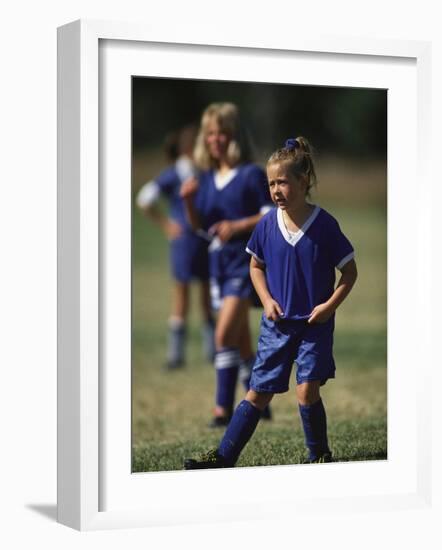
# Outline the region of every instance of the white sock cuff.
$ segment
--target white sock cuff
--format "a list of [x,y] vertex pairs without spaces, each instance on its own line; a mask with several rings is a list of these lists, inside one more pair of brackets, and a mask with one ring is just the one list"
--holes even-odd
[[240,358],[239,349],[235,348],[229,348],[220,351],[216,353],[215,360],[215,369],[221,369],[234,367],[238,367],[240,362]]
[[185,320],[179,317],[170,317],[168,321],[168,324],[169,328],[174,329],[178,329],[182,328],[185,324]]

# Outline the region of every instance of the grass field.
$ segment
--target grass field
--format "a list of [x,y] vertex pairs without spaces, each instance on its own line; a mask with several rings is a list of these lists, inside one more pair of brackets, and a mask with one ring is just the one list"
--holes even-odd
[[[330,445],[337,460],[341,461],[386,459],[387,455],[387,393],[386,278],[386,187],[385,166],[365,163],[341,163],[331,159],[318,164],[320,185],[313,199],[336,217],[355,247],[359,273],[358,281],[349,298],[338,311],[335,338],[336,379],[328,382],[321,392],[327,409]],[[195,298],[190,317],[186,367],[176,372],[165,372],[163,368],[167,337],[166,329],[171,293],[167,243],[160,232],[134,208],[133,217],[133,329],[132,360],[132,409],[133,472],[180,470],[183,458],[216,446],[223,431],[207,429],[207,423],[212,414],[215,376],[213,367],[204,361],[200,336],[196,289],[191,294]],[[250,466],[300,463],[305,457],[305,450],[292,379],[290,392],[275,397],[272,403],[274,418],[271,422],[262,422],[241,456],[238,466]],[[134,161],[134,191],[159,168],[145,154]],[[251,311],[252,339],[256,342],[261,311]],[[237,386],[237,401],[243,396],[242,386]]]

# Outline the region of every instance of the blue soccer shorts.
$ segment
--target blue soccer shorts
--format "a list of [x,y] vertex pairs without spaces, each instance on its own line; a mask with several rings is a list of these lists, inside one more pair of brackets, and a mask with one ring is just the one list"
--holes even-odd
[[223,298],[227,296],[236,296],[240,298],[251,298],[253,294],[253,287],[249,275],[241,277],[212,277],[210,280],[210,285],[211,301],[213,309],[218,310],[221,306]]
[[189,283],[192,279],[209,280],[209,270],[208,245],[207,241],[193,233],[185,232],[170,242],[170,262],[172,275],[175,280],[184,283]]
[[335,378],[335,363],[333,357],[333,345],[334,317],[325,323],[308,324],[305,320],[298,321],[282,320],[275,322],[270,320],[263,314],[261,324],[256,357],[249,388],[259,392],[283,393],[289,390],[289,381],[293,365],[296,361],[296,383],[300,384],[309,381],[321,380],[321,386],[330,378]]

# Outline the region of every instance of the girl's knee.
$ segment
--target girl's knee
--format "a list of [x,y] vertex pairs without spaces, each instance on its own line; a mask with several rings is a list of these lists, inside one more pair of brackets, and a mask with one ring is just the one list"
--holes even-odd
[[249,390],[245,398],[249,402],[261,411],[265,409],[272,399],[274,395],[273,393],[265,392],[257,392],[254,390]]
[[247,301],[242,300],[235,296],[228,296],[223,299],[223,303],[220,311],[218,315],[217,324],[215,332],[215,341],[217,349],[225,347],[239,347],[242,335],[244,325],[247,321]]
[[215,328],[215,345],[217,350],[220,350],[227,347],[237,347],[233,345],[232,339],[229,338],[227,333],[223,330],[224,331],[216,330]]
[[215,330],[215,345],[217,350],[228,347],[239,347],[238,335],[233,329],[233,327],[224,325],[225,326],[217,326]]
[[299,404],[304,405],[311,405],[320,399],[320,381],[309,381],[304,383],[296,385],[296,393]]

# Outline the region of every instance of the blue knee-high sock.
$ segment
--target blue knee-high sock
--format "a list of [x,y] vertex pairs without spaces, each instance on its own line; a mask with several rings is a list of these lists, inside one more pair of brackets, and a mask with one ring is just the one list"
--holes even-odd
[[[256,356],[252,355],[248,360],[241,359],[239,370],[239,378],[247,392],[249,390],[252,371],[255,362]],[[261,416],[264,419],[271,420],[272,416],[270,405],[267,405],[265,409],[262,411]]]
[[239,404],[235,411],[233,416],[228,426],[218,449],[218,453],[223,456],[228,465],[234,466],[242,450],[253,434],[260,418],[261,414],[260,410],[244,399]]
[[235,348],[224,348],[216,352],[215,361],[215,366],[217,379],[216,396],[216,404],[227,409],[227,410],[231,412],[233,407],[240,360],[239,350]]
[[324,454],[330,452],[327,439],[327,429],[326,414],[321,397],[318,401],[310,405],[303,405],[299,404],[299,409],[302,421],[305,437],[305,441],[306,445],[309,450],[309,460],[316,460]]
[[168,361],[173,362],[180,363],[184,361],[184,351],[186,336],[186,327],[184,321],[181,319],[177,319],[173,318],[169,320],[169,329],[168,348],[167,357]]

